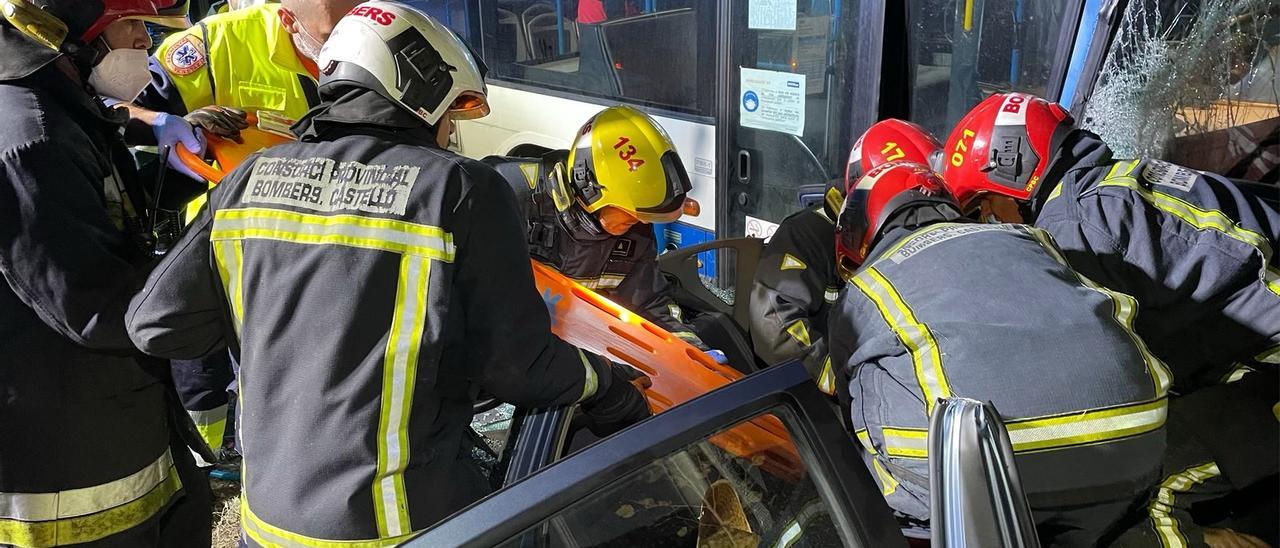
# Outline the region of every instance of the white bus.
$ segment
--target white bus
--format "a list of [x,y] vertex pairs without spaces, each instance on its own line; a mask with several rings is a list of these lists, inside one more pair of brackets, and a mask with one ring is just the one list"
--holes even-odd
[[[454,147],[469,156],[533,154],[545,149],[567,147],[575,130],[598,109],[621,102],[651,113],[670,132],[693,180],[693,197],[701,203],[701,214],[661,228],[657,235],[667,249],[718,238],[768,234],[772,224],[801,208],[805,197],[817,197],[825,184],[843,177],[847,152],[855,138],[878,118],[897,117],[917,121],[943,139],[953,123],[987,93],[1014,90],[1033,93],[1065,103],[1080,115],[1093,91],[1113,79],[1106,68],[1132,56],[1129,35],[1146,30],[1158,40],[1189,33],[1197,26],[1214,26],[1208,0],[1176,0],[1170,6],[1115,0],[665,0],[419,0],[430,11],[465,37],[488,63],[493,116],[460,124]],[[1272,40],[1263,40],[1241,61],[1264,66],[1280,49]],[[1246,19],[1268,29],[1273,12],[1265,7]],[[1151,78],[1152,94],[1169,87]],[[1234,22],[1236,34],[1256,34]],[[1192,165],[1193,155],[1170,159]],[[1274,96],[1260,103],[1274,110]]]
[[[1036,6],[1024,9],[1022,0],[883,2],[836,0],[472,0],[428,3],[435,14],[469,40],[488,64],[493,116],[460,124],[454,146],[468,156],[532,154],[542,150],[567,147],[578,126],[602,107],[623,102],[649,112],[669,131],[693,180],[693,197],[702,204],[701,212],[659,232],[669,247],[725,237],[768,234],[772,223],[801,208],[802,196],[817,196],[827,183],[842,178],[850,144],[872,121],[885,116],[912,117],[940,132],[986,92],[1013,87],[1051,96],[1061,84],[1070,49],[1056,46],[1072,38],[1080,2],[1029,2]],[[984,22],[1007,30],[984,37],[979,56],[977,37]],[[1027,21],[1018,34],[1008,33],[1017,12]]]

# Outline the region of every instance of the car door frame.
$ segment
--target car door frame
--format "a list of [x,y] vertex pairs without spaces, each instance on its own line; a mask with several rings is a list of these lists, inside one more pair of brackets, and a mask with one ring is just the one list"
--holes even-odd
[[756,373],[652,417],[550,465],[451,516],[410,542],[408,546],[493,546],[513,538],[628,473],[738,423],[784,406],[791,416],[782,418],[823,500],[832,507],[832,519],[846,544],[854,546],[906,545],[904,539],[879,490],[857,452],[854,441],[844,431],[824,395],[818,391],[800,361],[793,361]]

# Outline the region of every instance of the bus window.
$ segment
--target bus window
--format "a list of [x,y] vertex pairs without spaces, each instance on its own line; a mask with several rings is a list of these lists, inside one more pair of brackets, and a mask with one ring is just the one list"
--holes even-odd
[[1156,2],[1134,0],[1128,3],[1111,46],[1083,110],[1082,124],[1101,136],[1121,157],[1156,156],[1196,169],[1211,171],[1233,178],[1275,183],[1280,182],[1280,85],[1275,72],[1280,63],[1280,5],[1273,2],[1228,2],[1185,0]]
[[1065,55],[1068,48],[1058,48],[1060,34],[1075,31],[1063,27],[1074,2],[1021,0],[918,0],[909,3],[909,55],[911,69],[910,118],[943,139],[960,117],[987,95],[997,92],[1017,91],[1046,96],[1059,55]]
[[568,1],[497,0],[480,2],[480,23],[483,47],[482,54],[491,69],[490,78],[506,82],[683,113],[708,116],[713,113],[714,100],[715,4],[694,1],[634,2],[622,0]]

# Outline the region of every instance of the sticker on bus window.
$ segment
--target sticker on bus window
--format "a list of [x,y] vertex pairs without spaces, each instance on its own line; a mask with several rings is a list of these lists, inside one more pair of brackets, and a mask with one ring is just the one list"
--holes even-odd
[[747,215],[745,218],[745,228],[744,235],[747,237],[761,238],[767,242],[780,226],[767,220],[757,218]]
[[777,30],[796,30],[797,0],[749,0],[748,29]]
[[787,133],[803,137],[805,121],[805,75],[799,74],[764,70],[740,67],[740,126]]

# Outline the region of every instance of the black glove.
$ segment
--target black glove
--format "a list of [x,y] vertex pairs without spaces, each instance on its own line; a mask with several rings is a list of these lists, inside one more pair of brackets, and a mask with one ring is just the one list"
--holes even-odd
[[233,140],[239,143],[244,142],[240,136],[240,130],[248,128],[247,113],[239,109],[216,105],[199,108],[183,117],[190,124],[201,128],[221,137]]
[[642,393],[631,381],[635,379],[648,379],[643,374],[633,368],[627,366],[608,362],[592,355],[598,379],[597,391],[593,396],[582,402],[582,409],[590,421],[588,428],[593,434],[599,437],[608,436],[648,417],[652,414]]

